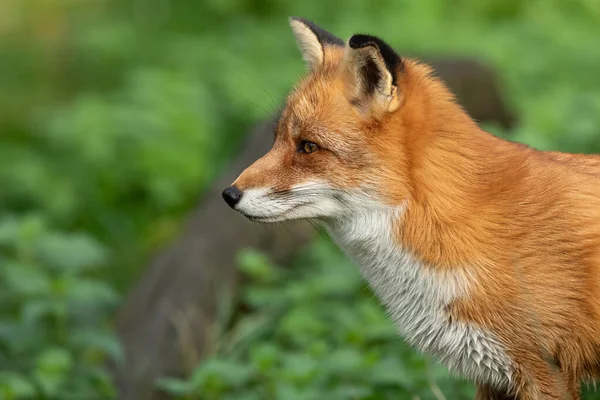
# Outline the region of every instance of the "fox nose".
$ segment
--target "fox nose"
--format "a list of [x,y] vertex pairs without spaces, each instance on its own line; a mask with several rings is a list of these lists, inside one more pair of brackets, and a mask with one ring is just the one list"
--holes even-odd
[[222,192],[222,196],[225,201],[229,206],[233,208],[240,200],[242,196],[242,192],[236,187],[232,186],[227,188]]

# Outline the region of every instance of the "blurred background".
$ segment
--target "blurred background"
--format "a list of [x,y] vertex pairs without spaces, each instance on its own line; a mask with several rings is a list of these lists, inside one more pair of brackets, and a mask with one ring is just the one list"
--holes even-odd
[[301,224],[278,227],[249,224],[222,202],[219,191],[271,144],[269,120],[305,68],[286,19],[290,14],[308,18],[345,39],[357,31],[380,35],[402,54],[422,56],[434,63],[473,116],[492,133],[544,149],[600,153],[600,4],[599,0],[349,0],[344,2],[247,0],[0,0],[0,399],[323,399],[463,399],[474,395],[473,386],[449,376],[443,368],[407,348],[354,268],[323,234]]

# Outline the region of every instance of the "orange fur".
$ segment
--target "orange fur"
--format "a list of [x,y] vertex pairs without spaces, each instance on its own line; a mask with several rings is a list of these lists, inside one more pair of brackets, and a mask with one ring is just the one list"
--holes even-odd
[[[477,324],[495,333],[503,342],[516,366],[514,394],[523,399],[579,398],[579,381],[596,378],[600,373],[600,157],[539,151],[520,144],[503,140],[483,131],[463,110],[443,83],[432,75],[430,68],[414,60],[403,59],[403,69],[396,71],[397,92],[392,95],[397,108],[390,112],[385,104],[358,98],[348,69],[343,48],[325,48],[323,65],[310,73],[291,94],[278,126],[273,149],[242,174],[234,184],[241,190],[268,185],[275,190],[283,190],[310,179],[326,179],[341,188],[354,187],[365,181],[372,183],[374,197],[391,206],[406,202],[406,214],[397,227],[397,241],[432,268],[446,271],[471,268],[475,287],[469,297],[453,303],[447,311],[452,318]],[[299,140],[315,141],[327,149],[307,156],[296,151]],[[477,398],[502,398],[511,394],[496,393],[483,385]]]
[[[403,110],[419,130],[408,129],[407,151],[411,160],[411,197],[399,240],[436,268],[460,268],[465,265],[475,265],[479,286],[469,299],[453,305],[451,313],[455,318],[474,322],[493,331],[508,345],[510,353],[520,368],[518,379],[523,398],[561,398],[564,390],[573,398],[578,398],[578,381],[597,376],[600,368],[600,157],[592,156],[541,152],[522,145],[501,140],[479,129],[447,96],[445,88],[430,78],[424,78],[418,67],[407,73],[417,73],[420,95],[429,100],[408,102]],[[414,120],[415,115],[429,116]],[[437,112],[425,112],[433,107]]]

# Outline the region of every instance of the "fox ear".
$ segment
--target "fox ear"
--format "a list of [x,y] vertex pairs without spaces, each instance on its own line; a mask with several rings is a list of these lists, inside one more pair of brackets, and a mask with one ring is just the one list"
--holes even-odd
[[397,75],[402,66],[402,60],[389,45],[379,38],[370,35],[356,34],[349,39],[345,62],[347,67],[348,77],[353,99],[364,108],[371,108],[372,105],[392,112],[400,106],[399,90],[397,84]]
[[324,54],[326,46],[335,46],[344,47],[344,42],[332,34],[322,29],[312,22],[302,18],[296,17],[290,17],[289,22],[297,41],[299,47],[305,60],[312,71],[322,65],[324,61]]

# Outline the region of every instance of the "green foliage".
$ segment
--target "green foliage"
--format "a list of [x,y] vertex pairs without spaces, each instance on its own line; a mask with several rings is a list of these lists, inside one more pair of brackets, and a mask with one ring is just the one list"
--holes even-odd
[[292,269],[285,272],[254,252],[244,252],[240,259],[241,270],[250,276],[251,282],[244,290],[243,301],[252,311],[238,322],[217,344],[214,357],[198,366],[187,379],[165,378],[157,383],[160,387],[182,399],[313,399],[317,398],[338,399],[393,399],[406,398],[435,399],[440,390],[447,398],[458,399],[468,398],[475,392],[472,386],[448,376],[445,369],[418,356],[399,339],[396,330],[353,265],[328,241],[321,239],[306,249],[307,255],[298,260]]
[[92,271],[105,263],[107,252],[103,246],[88,235],[60,232],[49,229],[43,218],[35,215],[18,217],[5,217],[0,224],[0,352],[0,397],[8,399],[96,399],[112,398],[114,389],[106,369],[106,362],[119,363],[121,356],[120,346],[111,334],[105,319],[118,300],[118,296],[107,283],[86,276],[86,272]]

